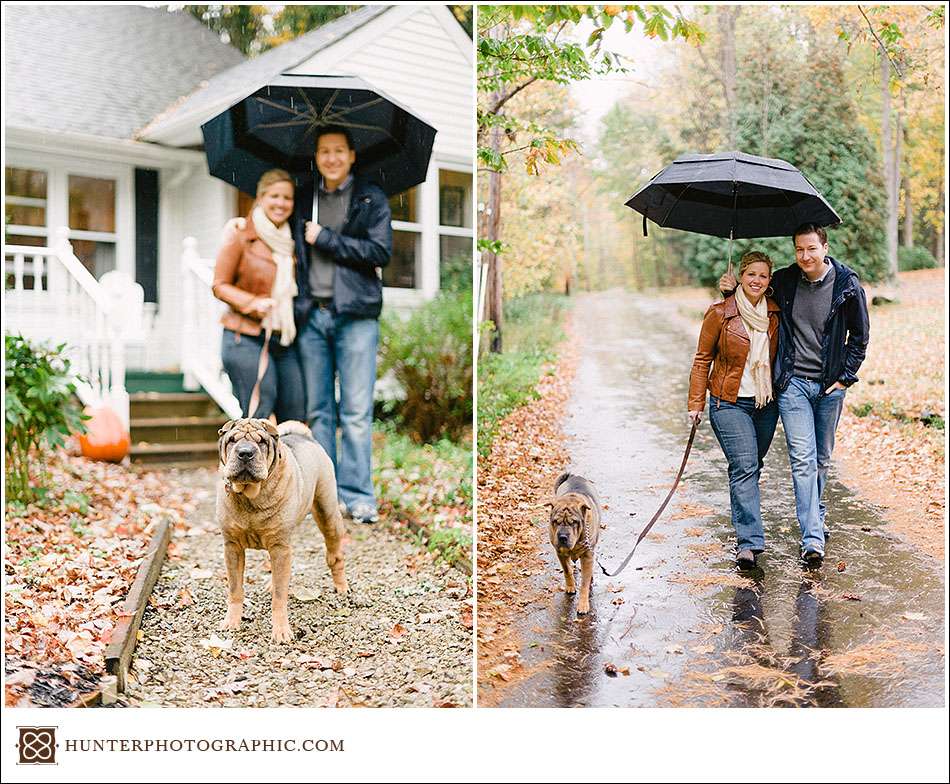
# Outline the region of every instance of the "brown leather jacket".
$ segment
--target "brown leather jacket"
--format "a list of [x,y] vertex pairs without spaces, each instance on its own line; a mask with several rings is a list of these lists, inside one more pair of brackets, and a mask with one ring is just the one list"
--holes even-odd
[[270,297],[277,269],[270,248],[257,236],[250,214],[246,219],[246,228],[236,233],[232,241],[222,246],[217,255],[212,284],[212,290],[215,297],[230,305],[230,309],[222,316],[221,323],[227,329],[246,335],[259,335],[262,329],[261,322],[264,314],[256,309],[255,300]]
[[[737,397],[750,346],[749,338],[738,312],[735,296],[731,295],[723,301],[710,306],[705,315],[690,376],[688,407],[689,411],[702,410],[705,406],[707,390],[716,397],[734,403]],[[770,359],[774,364],[778,346],[779,306],[770,298],[766,299],[769,317]]]

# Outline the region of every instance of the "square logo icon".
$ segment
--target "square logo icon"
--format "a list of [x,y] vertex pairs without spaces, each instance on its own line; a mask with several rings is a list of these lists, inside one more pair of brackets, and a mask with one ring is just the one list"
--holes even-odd
[[18,726],[19,734],[19,740],[17,745],[19,753],[19,764],[27,765],[44,764],[56,764],[55,756],[56,752],[56,727],[32,727]]

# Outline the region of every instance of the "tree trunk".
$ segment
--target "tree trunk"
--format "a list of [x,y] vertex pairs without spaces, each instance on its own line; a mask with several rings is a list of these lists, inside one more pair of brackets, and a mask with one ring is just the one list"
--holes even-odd
[[[496,253],[488,249],[487,253],[488,272],[486,286],[486,296],[488,311],[488,319],[494,323],[494,330],[489,350],[494,353],[502,353],[503,312],[503,278],[502,261]],[[488,178],[488,202],[483,218],[483,230],[480,236],[493,242],[500,239],[501,195],[501,172],[491,171]],[[502,129],[495,127],[491,129],[490,144],[493,151],[500,152],[502,143]],[[498,100],[501,96],[493,94],[493,100]]]
[[725,103],[725,129],[729,150],[737,150],[738,136],[736,109],[736,86],[737,80],[735,34],[736,19],[741,8],[734,6],[718,6],[717,11],[717,21],[721,39],[721,72]]
[[[914,207],[912,199],[911,184],[910,176],[903,178],[904,206],[903,245],[908,248],[914,247]],[[902,147],[902,151],[906,150],[906,146],[908,135],[908,128],[905,126],[901,135]],[[903,97],[903,115],[907,117],[907,100],[906,93]],[[898,164],[899,170],[903,169],[903,154],[898,156]]]
[[903,243],[904,247],[911,248],[914,244],[914,207],[912,199],[911,184],[909,176],[904,182],[904,212],[903,235]]
[[898,182],[895,150],[892,140],[891,115],[890,62],[885,52],[880,53],[881,60],[882,119],[882,142],[884,162],[885,184],[887,200],[886,227],[887,259],[887,272],[889,280],[896,281],[898,270],[897,250],[898,246]]

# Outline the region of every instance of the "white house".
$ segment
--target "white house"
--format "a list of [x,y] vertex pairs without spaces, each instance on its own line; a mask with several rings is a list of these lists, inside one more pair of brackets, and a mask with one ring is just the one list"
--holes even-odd
[[[114,375],[123,373],[121,365],[153,371],[184,370],[193,378],[200,368],[184,367],[190,361],[214,363],[216,307],[206,284],[223,223],[246,210],[247,202],[235,189],[208,174],[199,125],[281,73],[354,74],[379,87],[437,129],[428,177],[423,184],[393,198],[394,255],[384,274],[384,299],[389,307],[408,308],[437,293],[441,260],[471,253],[473,230],[472,188],[474,103],[472,42],[446,7],[439,5],[368,6],[249,60],[186,13],[132,5],[3,6],[5,78],[5,326],[76,341],[95,324],[97,309],[109,309],[109,292],[120,292],[111,310],[135,310],[135,298],[110,271],[125,273],[143,288],[145,324],[136,334],[120,335],[123,356],[109,359]],[[74,304],[53,306],[56,290]],[[211,377],[198,372],[198,380],[208,388]],[[49,253],[33,255],[29,247],[44,247]]]

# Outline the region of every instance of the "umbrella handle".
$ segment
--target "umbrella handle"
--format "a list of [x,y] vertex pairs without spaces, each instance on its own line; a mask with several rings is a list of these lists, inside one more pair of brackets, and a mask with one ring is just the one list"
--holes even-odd
[[734,276],[733,259],[733,242],[732,231],[730,231],[729,244],[729,257],[727,267],[727,273]]
[[733,259],[733,237],[735,228],[737,204],[738,182],[734,180],[733,183],[733,198],[732,221],[732,225],[730,229],[729,240],[729,259],[727,269],[727,273],[734,276],[732,257]]

